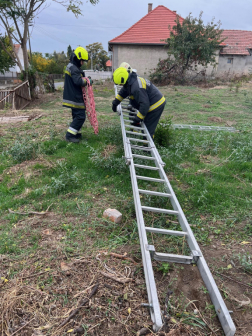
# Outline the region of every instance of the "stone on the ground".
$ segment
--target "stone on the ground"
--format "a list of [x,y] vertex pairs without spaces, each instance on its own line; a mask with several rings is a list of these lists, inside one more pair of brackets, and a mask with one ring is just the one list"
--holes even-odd
[[110,220],[115,223],[120,223],[122,219],[122,215],[118,210],[114,209],[111,209],[109,208],[104,211],[103,216],[104,218],[108,218]]

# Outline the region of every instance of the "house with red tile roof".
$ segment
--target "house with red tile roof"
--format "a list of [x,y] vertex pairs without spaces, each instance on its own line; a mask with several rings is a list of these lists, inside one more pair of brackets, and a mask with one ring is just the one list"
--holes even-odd
[[[113,55],[112,62],[112,69],[113,71],[124,61],[130,64],[135,69],[137,69],[138,73],[143,76],[148,76],[150,70],[156,67],[159,60],[167,58],[167,52],[165,40],[169,37],[169,26],[173,26],[177,16],[176,12],[169,9],[164,6],[158,6],[152,10],[152,4],[148,4],[148,13],[136,23],[120,35],[109,41],[109,51],[112,51]],[[179,17],[182,23],[183,18]]]
[[112,63],[111,60],[108,60],[106,63],[107,70],[110,71],[111,71],[112,67]]
[[[130,64],[132,68],[136,69],[139,75],[147,77],[153,70],[156,66],[159,60],[167,58],[167,49],[165,41],[170,35],[169,27],[174,26],[177,15],[176,11],[173,11],[164,6],[158,6],[152,10],[152,4],[148,3],[148,13],[141,19],[120,35],[109,41],[109,49],[112,53],[112,70],[114,71],[122,62],[126,62]],[[248,31],[230,30],[224,30],[223,36],[227,38],[216,52],[216,60],[218,64],[216,68],[209,65],[207,69],[207,75],[216,75],[228,72],[235,73],[248,73],[250,68],[252,68],[252,32]],[[182,17],[178,16],[180,21],[184,21]]]
[[227,39],[223,43],[223,47],[220,51],[219,55],[217,73],[220,74],[230,72],[230,73],[239,74],[243,73],[247,74],[252,72],[252,31],[236,30],[224,30],[222,36]]

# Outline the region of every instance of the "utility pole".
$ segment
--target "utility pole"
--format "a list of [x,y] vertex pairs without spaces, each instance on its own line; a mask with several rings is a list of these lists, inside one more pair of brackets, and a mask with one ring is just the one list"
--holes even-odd
[[93,56],[92,52],[90,52],[91,62],[91,70],[93,70],[93,63],[92,56]]

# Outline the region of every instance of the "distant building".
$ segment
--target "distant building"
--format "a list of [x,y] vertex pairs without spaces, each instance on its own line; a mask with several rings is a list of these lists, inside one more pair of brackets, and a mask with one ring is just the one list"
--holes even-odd
[[[167,45],[165,41],[170,35],[168,27],[174,26],[177,15],[176,11],[173,11],[164,6],[158,6],[152,10],[152,4],[148,3],[148,14],[141,19],[123,33],[108,42],[109,49],[112,53],[112,68],[113,72],[122,62],[127,62],[137,71],[139,75],[147,77],[156,67],[160,59],[167,59]],[[223,37],[228,37],[216,52],[216,60],[218,64],[216,68],[209,65],[207,68],[207,75],[213,74],[217,75],[228,72],[236,74],[249,73],[252,68],[252,31],[230,30],[224,30]],[[181,23],[184,19],[180,16],[178,16]]]
[[[0,77],[13,78],[14,78],[18,77],[21,72],[21,70],[18,65],[17,63],[16,65],[11,68],[10,68],[8,72],[7,71],[3,74],[0,74]],[[24,62],[22,49],[20,44],[14,44],[15,50],[15,51],[17,54],[24,69]]]
[[252,73],[252,31],[236,30],[223,30],[223,37],[227,38],[223,43],[224,45],[219,54],[217,73],[220,74],[224,73],[229,72],[236,74],[247,74]]
[[112,64],[111,60],[108,60],[106,63],[106,69],[107,71],[111,71],[112,69]]

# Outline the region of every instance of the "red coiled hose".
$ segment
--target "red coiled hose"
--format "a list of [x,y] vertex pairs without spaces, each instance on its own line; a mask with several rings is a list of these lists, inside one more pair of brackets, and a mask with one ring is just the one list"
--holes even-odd
[[94,130],[94,134],[98,134],[98,122],[96,113],[95,108],[95,104],[92,86],[91,87],[89,78],[85,77],[84,78],[87,82],[87,86],[83,87],[82,86],[83,97],[86,108],[86,113],[89,121]]

